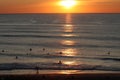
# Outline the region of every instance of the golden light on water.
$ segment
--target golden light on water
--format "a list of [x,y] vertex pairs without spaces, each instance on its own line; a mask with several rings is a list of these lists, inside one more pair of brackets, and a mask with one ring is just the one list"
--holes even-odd
[[64,32],[73,32],[73,28],[74,29],[72,25],[66,24],[65,26],[64,24],[63,30],[64,28]]
[[65,49],[62,51],[64,56],[76,56],[77,50],[76,49],[68,48],[66,49]]
[[61,43],[64,45],[74,45],[76,43],[74,41],[70,40],[63,40]]
[[71,37],[76,35],[73,34],[63,34],[62,36],[67,37]]
[[[65,32],[65,34],[62,34],[62,36],[67,37],[77,36],[74,34],[73,35],[74,28],[75,27],[71,24],[72,20],[71,14],[67,14],[65,20],[66,22],[64,23],[67,23],[63,25],[63,32]],[[75,56],[77,52],[78,51],[74,48],[65,48],[67,49],[62,49],[64,50],[60,51],[64,53],[61,55],[66,56]],[[67,40],[62,40],[61,43],[62,45],[67,46],[73,46],[77,43],[73,40],[69,40],[65,39]]]
[[64,61],[63,64],[70,65],[76,65],[75,61]]
[[66,23],[65,21],[67,27],[68,26],[70,25],[72,21],[72,17],[71,14],[68,13],[68,15],[67,13],[65,19]]
[[58,73],[63,74],[77,74],[78,72],[78,70],[62,70]]

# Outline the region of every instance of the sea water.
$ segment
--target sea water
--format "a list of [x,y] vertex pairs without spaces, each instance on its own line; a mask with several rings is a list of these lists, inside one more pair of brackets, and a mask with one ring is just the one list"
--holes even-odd
[[120,14],[1,14],[0,17],[0,74],[7,73],[17,73],[19,72],[24,73],[26,70],[26,73],[34,72],[34,71],[38,66],[40,72],[48,73],[49,72],[57,73],[58,72],[67,73],[88,72],[120,72]]

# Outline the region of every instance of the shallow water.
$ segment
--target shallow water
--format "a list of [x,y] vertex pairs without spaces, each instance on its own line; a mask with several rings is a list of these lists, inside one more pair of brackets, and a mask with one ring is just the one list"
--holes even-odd
[[[4,70],[12,70],[14,73],[14,70],[19,69],[35,69],[36,66],[43,70],[76,70],[93,71],[101,71],[105,72],[110,71],[119,72],[120,70],[120,22],[120,14],[10,14],[12,15],[6,14],[8,15],[0,15],[0,50],[1,48],[0,57],[0,68],[1,72]],[[59,61],[62,61],[62,64],[59,64]],[[32,51],[28,50],[32,47]],[[45,48],[45,51],[42,49]],[[18,56],[17,60],[16,56]],[[4,50],[4,52],[1,51]]]

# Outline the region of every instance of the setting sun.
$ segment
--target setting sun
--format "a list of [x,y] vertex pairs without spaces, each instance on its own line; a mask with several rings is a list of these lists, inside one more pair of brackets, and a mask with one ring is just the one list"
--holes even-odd
[[75,6],[77,4],[75,0],[62,0],[60,3],[60,5],[68,9]]

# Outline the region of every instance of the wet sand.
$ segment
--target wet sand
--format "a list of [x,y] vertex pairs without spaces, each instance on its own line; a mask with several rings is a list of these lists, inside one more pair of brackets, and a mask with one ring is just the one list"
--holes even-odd
[[0,75],[0,80],[120,80],[120,73],[82,73],[80,74],[27,74],[13,75]]

